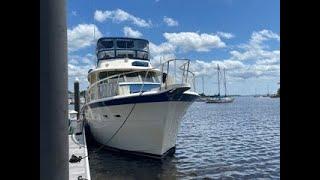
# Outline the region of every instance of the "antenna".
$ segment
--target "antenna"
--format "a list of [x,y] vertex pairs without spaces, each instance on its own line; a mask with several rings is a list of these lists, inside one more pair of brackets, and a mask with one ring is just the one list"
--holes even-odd
[[[95,22],[95,18],[93,14],[93,42],[94,44],[96,39],[95,36],[95,25],[96,27]],[[97,64],[96,62],[96,66],[98,66],[98,61],[97,54],[96,53],[96,49],[93,49],[93,51],[94,53],[92,54],[96,54],[96,56],[95,56],[97,59],[96,60]],[[93,10],[94,9],[94,5],[92,1]]]
[[93,39],[95,42],[95,18],[94,20],[93,33]]
[[[95,22],[95,18],[93,14],[93,25],[94,23],[93,30],[93,37],[94,39],[93,40],[95,41],[95,25],[96,27]],[[94,10],[94,4],[92,2],[93,8]],[[94,0],[93,1],[94,3]]]

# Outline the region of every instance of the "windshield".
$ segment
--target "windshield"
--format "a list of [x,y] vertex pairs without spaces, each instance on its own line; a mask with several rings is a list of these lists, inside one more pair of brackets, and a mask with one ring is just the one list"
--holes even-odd
[[113,38],[109,38],[111,39],[105,38],[107,39],[102,39],[98,41],[96,51],[97,49],[97,56],[98,60],[107,59],[121,58],[140,59],[145,60],[149,60],[149,45],[148,41],[140,39],[120,38],[119,39]]
[[[158,77],[155,72],[151,72],[149,71],[147,75],[145,71],[137,72],[128,73],[130,72],[128,71],[102,71],[104,72],[100,72],[98,76],[99,80],[112,76],[119,74],[123,74],[120,76],[121,80],[122,83],[122,81],[127,82],[142,82],[142,81],[146,82],[159,83],[160,81]],[[116,78],[118,78],[118,76],[113,77]],[[122,73],[126,73],[124,74]]]
[[133,48],[134,46],[134,41],[132,40],[128,41],[126,40],[117,40],[117,48],[127,48],[125,49],[129,48]]
[[109,40],[104,40],[99,43],[98,44],[98,48],[100,49],[104,49],[113,48],[114,44],[113,46],[113,41]]

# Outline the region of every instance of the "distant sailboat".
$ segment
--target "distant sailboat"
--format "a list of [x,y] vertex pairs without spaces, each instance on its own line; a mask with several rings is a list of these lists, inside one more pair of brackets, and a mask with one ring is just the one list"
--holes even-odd
[[204,76],[200,77],[202,78],[202,94],[200,94],[200,98],[199,98],[195,101],[200,102],[205,102],[206,101],[206,97],[204,91]]
[[211,98],[207,99],[206,103],[230,103],[234,101],[234,98],[232,97],[228,97],[227,94],[226,77],[225,72],[225,67],[224,70],[224,85],[225,95],[223,96],[220,95],[220,69],[219,65],[217,65],[217,69],[218,73],[217,71],[218,83],[218,96],[216,97]]

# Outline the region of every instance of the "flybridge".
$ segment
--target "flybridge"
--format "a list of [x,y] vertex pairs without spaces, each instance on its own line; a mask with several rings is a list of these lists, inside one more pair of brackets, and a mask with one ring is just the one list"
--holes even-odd
[[103,60],[114,59],[123,58],[136,59],[145,60],[149,61],[149,41],[144,39],[131,38],[117,37],[103,37],[98,40],[96,49],[96,53],[98,61]]

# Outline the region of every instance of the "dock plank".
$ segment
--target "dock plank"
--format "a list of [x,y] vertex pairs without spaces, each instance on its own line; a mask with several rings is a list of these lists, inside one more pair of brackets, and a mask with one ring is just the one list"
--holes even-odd
[[69,159],[71,158],[72,154],[73,154],[78,157],[81,156],[86,158],[82,159],[80,162],[72,163],[69,162],[69,180],[78,180],[78,177],[81,176],[86,179],[89,180],[91,180],[90,173],[90,171],[88,157],[86,157],[88,155],[87,147],[86,142],[85,136],[85,132],[84,131],[81,135],[69,134]]

